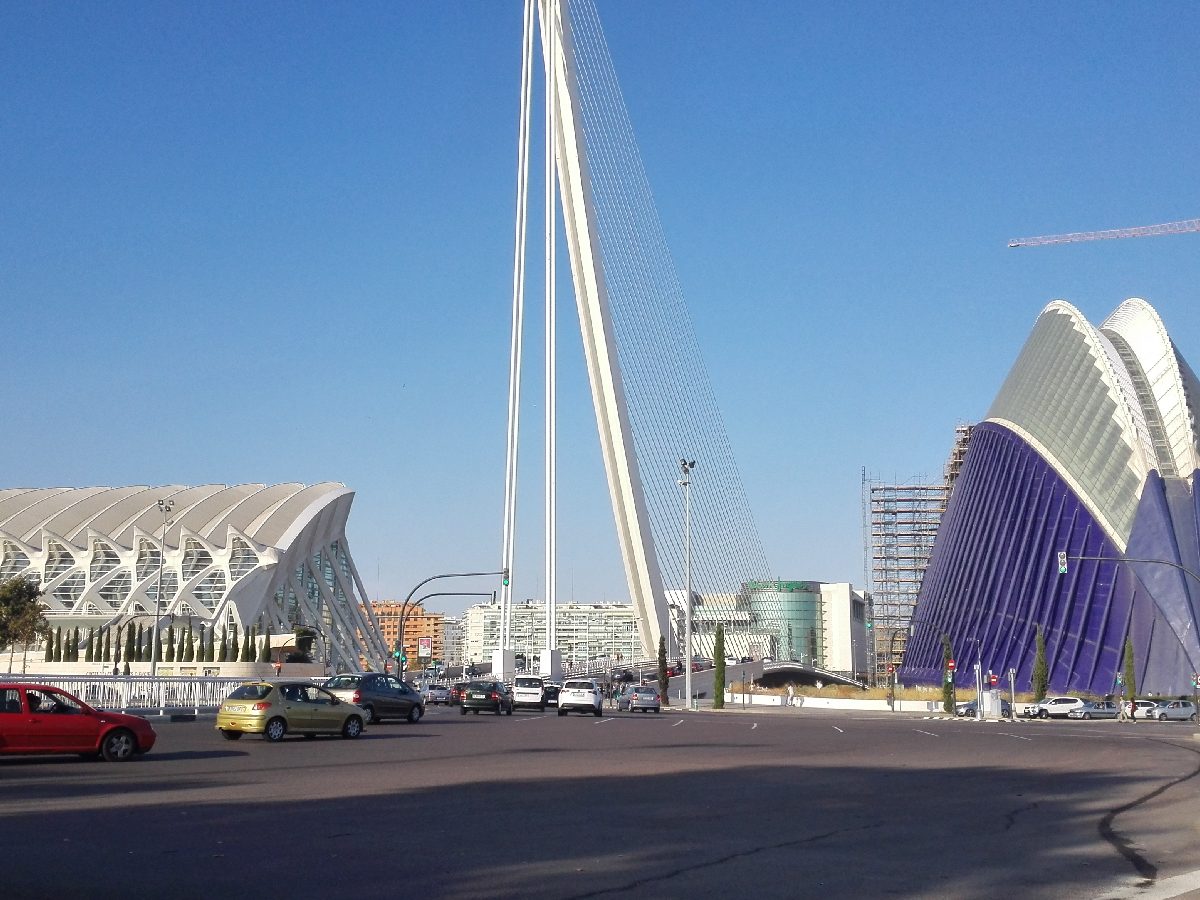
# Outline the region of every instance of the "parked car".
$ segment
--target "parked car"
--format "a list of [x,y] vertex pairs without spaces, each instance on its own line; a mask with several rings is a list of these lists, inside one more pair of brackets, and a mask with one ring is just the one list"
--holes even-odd
[[1126,714],[1139,718],[1144,718],[1149,717],[1151,711],[1155,709],[1157,705],[1157,701],[1148,700],[1125,701],[1125,708]]
[[1081,706],[1071,710],[1067,713],[1067,717],[1073,719],[1100,719],[1105,718],[1116,719],[1120,713],[1120,705],[1114,701],[1103,700],[1099,701],[1086,702]]
[[336,696],[328,690],[300,680],[248,682],[238,686],[220,706],[215,727],[227,740],[238,740],[246,733],[262,734],[267,741],[280,742],[288,732],[299,733],[310,739],[318,734],[339,734],[348,739],[358,738],[362,732],[367,715],[365,710]]
[[427,686],[424,699],[427,705],[435,705],[437,704],[450,705],[450,688],[445,685],[438,685],[432,684]]
[[[959,717],[975,717],[977,708],[977,700],[974,699],[956,704],[955,714]],[[1012,718],[1012,707],[1009,701],[1001,698],[1001,716],[1005,718]]]
[[1152,711],[1148,712],[1148,717],[1162,721],[1172,720],[1179,721],[1197,721],[1197,709],[1191,700],[1165,700],[1159,702]]
[[514,707],[536,708],[543,711],[546,705],[545,690],[545,684],[540,677],[530,676],[518,676],[515,680],[513,692],[513,701]]
[[461,703],[463,694],[467,686],[467,682],[463,681],[454,683],[450,688],[450,705],[457,705]]
[[1047,697],[1039,703],[1026,706],[1024,715],[1043,719],[1052,718],[1065,718],[1071,710],[1083,707],[1084,701],[1080,698],[1067,696]]
[[558,716],[565,716],[572,710],[586,713],[590,713],[599,718],[603,712],[603,693],[598,683],[592,679],[571,679],[566,681],[558,697]]
[[618,698],[617,703],[618,710],[639,711],[661,713],[660,696],[657,688],[651,685],[629,686]]
[[466,715],[469,710],[477,715],[480,711],[493,712],[497,715],[505,714],[511,716],[513,711],[513,697],[507,686],[503,682],[492,680],[476,680],[468,683],[464,691],[460,709],[461,715]]
[[96,709],[74,695],[60,689],[36,683],[7,683],[0,687],[0,754],[76,754],[88,758],[100,757],[111,762],[125,761],[147,752],[155,745],[156,733],[150,723],[142,717]]
[[324,682],[323,687],[342,700],[359,706],[367,713],[367,724],[374,724],[386,718],[404,718],[413,723],[418,722],[425,713],[425,700],[415,687],[391,675],[379,673],[343,673],[334,676]]

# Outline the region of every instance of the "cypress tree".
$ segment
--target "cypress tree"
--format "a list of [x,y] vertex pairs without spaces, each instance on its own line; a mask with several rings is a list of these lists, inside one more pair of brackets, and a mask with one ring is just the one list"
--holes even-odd
[[188,662],[195,662],[195,650],[193,632],[189,621],[186,633],[183,661]]
[[1037,625],[1036,634],[1036,653],[1031,678],[1031,687],[1035,697],[1035,702],[1039,702],[1045,698],[1048,688],[1048,670],[1044,637],[1041,625]]
[[718,623],[714,643],[713,653],[714,657],[714,680],[713,709],[724,709],[725,679],[725,647],[723,623]]
[[259,662],[269,663],[271,659],[271,652],[270,633],[269,629],[264,629],[264,638],[259,658]]
[[240,647],[238,633],[238,627],[236,623],[232,626],[232,631],[229,657],[229,661],[238,663],[240,655]]
[[61,626],[56,628],[54,642],[53,661],[60,662],[63,660],[62,653],[62,631]]
[[54,661],[54,637],[47,634],[45,644],[46,642],[45,661],[50,662]]
[[222,637],[216,661],[223,663],[227,661],[228,651],[228,628],[224,624],[222,627]]
[[244,640],[240,659],[244,662],[254,662],[256,657],[255,652],[255,629],[253,625],[244,633]]
[[1131,702],[1135,700],[1137,692],[1134,653],[1131,635],[1127,637],[1124,649],[1124,678],[1129,698]]
[[208,648],[206,654],[206,661],[211,663],[215,661],[216,652],[215,641],[215,626],[210,625],[208,636]]
[[155,630],[153,635],[154,647],[153,651],[154,655],[152,658],[160,662],[165,659],[163,651],[163,641],[161,631]]
[[137,628],[135,647],[134,660],[139,662],[143,661],[144,651],[144,630],[143,625],[139,624]]
[[174,662],[176,654],[175,631],[173,627],[167,631],[167,644],[164,659],[170,662]]
[[954,675],[949,668],[949,664],[953,657],[951,642],[948,634],[943,634],[942,638],[943,650],[943,683],[942,694],[944,711],[951,714],[955,713],[955,694]]
[[125,628],[126,633],[125,640],[124,660],[127,664],[135,659],[135,635],[133,623],[126,623]]
[[97,661],[95,650],[95,629],[89,626],[89,636],[85,656],[85,661],[90,663]]
[[74,638],[72,652],[72,661],[76,662],[80,661],[80,646],[82,642],[81,629],[76,626],[74,633]]

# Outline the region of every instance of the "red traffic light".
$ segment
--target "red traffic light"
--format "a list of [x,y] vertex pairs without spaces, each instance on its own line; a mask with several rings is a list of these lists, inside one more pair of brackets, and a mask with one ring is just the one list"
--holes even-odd
[[955,671],[956,664],[955,660],[951,659],[947,661],[947,669],[951,671]]

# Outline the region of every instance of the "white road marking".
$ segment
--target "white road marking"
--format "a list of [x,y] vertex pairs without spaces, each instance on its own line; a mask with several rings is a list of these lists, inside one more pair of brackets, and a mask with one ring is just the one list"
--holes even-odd
[[844,733],[844,730],[837,726],[832,726],[834,729],[840,733]]
[[756,729],[758,727],[758,723],[754,723],[753,722],[751,731],[752,730]]
[[1144,887],[1139,879],[1136,883],[1103,895],[1099,900],[1126,900],[1126,898],[1138,898],[1138,900],[1168,900],[1200,889],[1200,869],[1168,878],[1156,880],[1152,885]]
[[676,727],[684,722],[684,721],[682,718],[672,725],[672,727]]
[[914,731],[930,736],[936,737],[940,737],[939,735],[919,729],[913,729]]
[[598,721],[593,723],[595,725],[603,724],[607,722],[613,721],[615,719],[612,717],[606,717],[608,718],[603,718]]
[[1003,732],[998,733],[999,735],[1008,736],[1013,738],[1028,741],[1032,741],[1032,738],[1022,736]]

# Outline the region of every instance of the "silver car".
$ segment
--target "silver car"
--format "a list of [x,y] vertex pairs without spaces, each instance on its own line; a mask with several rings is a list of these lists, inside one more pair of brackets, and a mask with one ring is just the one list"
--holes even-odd
[[1080,707],[1071,710],[1067,713],[1067,717],[1073,719],[1093,719],[1107,718],[1116,719],[1120,713],[1120,705],[1113,701],[1093,701],[1086,702]]
[[431,685],[426,687],[425,696],[426,705],[435,705],[437,704],[450,705],[450,690],[448,686],[444,685]]
[[628,687],[618,698],[617,703],[618,710],[639,711],[661,713],[660,697],[657,687],[648,684]]
[[1148,711],[1146,715],[1150,718],[1162,721],[1172,720],[1179,721],[1197,721],[1197,709],[1191,700],[1172,700],[1159,702],[1152,710]]

